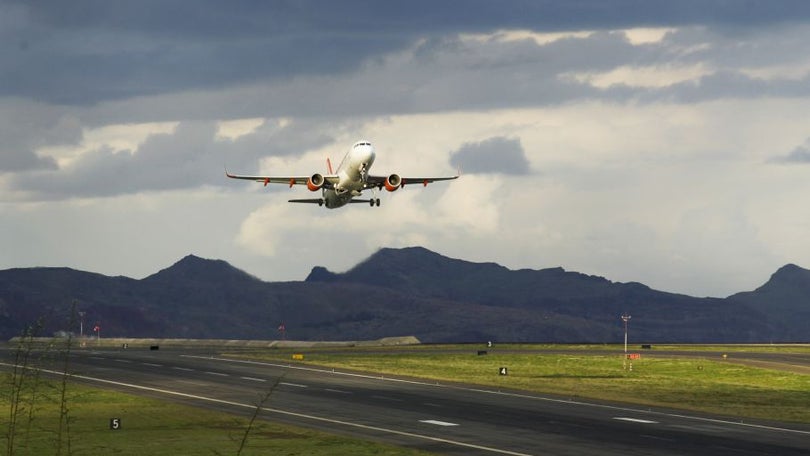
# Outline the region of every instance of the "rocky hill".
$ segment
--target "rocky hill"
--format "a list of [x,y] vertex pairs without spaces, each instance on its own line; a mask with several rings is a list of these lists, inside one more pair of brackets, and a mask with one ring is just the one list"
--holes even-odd
[[85,335],[98,323],[104,336],[265,339],[281,338],[278,328],[283,322],[287,338],[306,340],[342,340],[375,339],[389,336],[414,335],[424,342],[521,341],[618,343],[623,336],[620,314],[631,313],[631,339],[640,342],[736,342],[807,341],[810,318],[810,272],[792,264],[779,269],[763,287],[723,299],[694,297],[657,291],[638,283],[620,283],[559,268],[514,271],[493,263],[476,263],[449,258],[418,247],[403,249],[382,249],[344,274],[337,274],[316,266],[304,282],[266,283],[222,261],[187,256],[172,266],[141,280],[106,276],[63,268],[10,269],[0,272],[0,338],[14,337],[29,327],[44,335],[60,330],[79,332],[79,311],[84,312]]

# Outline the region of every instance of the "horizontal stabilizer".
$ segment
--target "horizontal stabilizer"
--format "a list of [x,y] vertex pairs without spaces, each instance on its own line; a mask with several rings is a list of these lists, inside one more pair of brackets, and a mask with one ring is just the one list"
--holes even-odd
[[312,199],[294,199],[288,200],[288,202],[293,203],[307,203],[323,205],[325,201],[321,198],[314,198]]

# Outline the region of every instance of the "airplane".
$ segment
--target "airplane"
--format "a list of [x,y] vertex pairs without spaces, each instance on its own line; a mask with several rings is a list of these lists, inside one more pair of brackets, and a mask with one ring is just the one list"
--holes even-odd
[[312,192],[321,191],[321,198],[289,199],[290,203],[311,203],[331,209],[342,207],[350,203],[368,203],[371,207],[380,206],[380,198],[358,199],[364,189],[372,189],[376,196],[376,191],[384,188],[391,193],[407,184],[420,183],[424,186],[433,182],[457,179],[459,175],[444,177],[402,177],[397,174],[391,174],[387,176],[371,175],[369,171],[376,157],[375,149],[368,140],[362,140],[355,143],[347,153],[333,174],[331,163],[327,158],[328,175],[315,173],[310,176],[271,176],[239,175],[231,174],[225,171],[228,178],[250,180],[261,182],[266,186],[271,183],[288,184],[291,188],[295,185],[304,185]]

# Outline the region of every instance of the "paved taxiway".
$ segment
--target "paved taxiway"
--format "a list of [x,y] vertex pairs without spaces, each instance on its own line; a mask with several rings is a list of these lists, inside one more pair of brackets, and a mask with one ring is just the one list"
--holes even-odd
[[282,364],[236,361],[189,350],[78,350],[73,353],[70,366],[76,381],[234,413],[251,414],[263,395],[272,389],[272,396],[263,406],[261,417],[445,454],[570,455],[592,454],[719,455],[794,455],[810,453],[810,425],[737,422],[664,410],[644,410],[631,406],[616,406],[480,388],[383,378]]

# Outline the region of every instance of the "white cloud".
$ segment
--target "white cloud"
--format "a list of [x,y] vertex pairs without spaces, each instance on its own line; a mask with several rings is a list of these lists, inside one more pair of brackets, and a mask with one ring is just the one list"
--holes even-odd
[[271,203],[266,204],[250,213],[242,222],[235,240],[237,245],[255,254],[270,257],[275,256],[280,243],[284,241],[282,228],[295,230],[303,228],[300,215],[296,215],[290,212],[292,208],[283,204],[281,200]]
[[675,28],[635,28],[633,29],[627,29],[622,31],[630,43],[636,46],[641,45],[658,43],[665,39],[666,35],[670,33],[674,33],[678,30]]
[[216,139],[227,139],[232,141],[249,134],[255,132],[258,127],[265,123],[265,118],[249,118],[247,119],[238,119],[234,120],[220,121],[217,126]]
[[471,41],[476,43],[501,42],[505,43],[519,41],[530,40],[540,47],[563,39],[582,39],[587,38],[593,34],[593,31],[582,31],[547,33],[536,32],[531,30],[510,30],[506,29],[490,33],[468,34],[460,34],[459,37],[462,41]]
[[[524,29],[504,29],[489,33],[467,34],[459,34],[462,40],[480,43],[493,42],[509,42],[530,40],[539,46],[547,45],[565,39],[583,39],[588,38],[596,32],[592,30],[568,31],[548,33]],[[623,34],[630,43],[634,46],[657,43],[663,40],[668,33],[676,32],[677,28],[666,27],[662,28],[635,28],[616,31],[615,33]]]
[[706,67],[705,63],[701,62],[693,65],[677,65],[635,66],[623,65],[606,72],[596,73],[574,73],[561,75],[562,78],[571,78],[581,83],[586,83],[596,88],[605,89],[615,85],[623,85],[644,88],[661,88],[689,81],[698,82],[701,77],[711,75],[715,70]]
[[170,134],[174,132],[180,122],[164,122],[160,123],[126,124],[116,124],[95,128],[89,128],[83,129],[81,140],[78,144],[45,146],[36,150],[38,154],[55,158],[60,168],[69,167],[84,155],[100,149],[135,152],[150,136],[162,134]]

